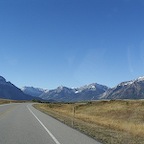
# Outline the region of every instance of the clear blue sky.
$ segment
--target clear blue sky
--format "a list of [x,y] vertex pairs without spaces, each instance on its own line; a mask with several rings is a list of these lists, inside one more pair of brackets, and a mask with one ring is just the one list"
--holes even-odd
[[123,81],[131,80],[144,75],[144,0],[0,0],[0,74],[13,83],[18,87],[27,86],[41,87],[50,89],[58,87],[60,84],[68,87],[77,87],[95,82],[112,87]]

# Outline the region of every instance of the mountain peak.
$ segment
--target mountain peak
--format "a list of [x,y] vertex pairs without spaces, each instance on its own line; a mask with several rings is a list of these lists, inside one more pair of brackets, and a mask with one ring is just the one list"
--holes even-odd
[[115,88],[123,86],[127,86],[132,84],[136,82],[139,82],[144,81],[144,76],[140,76],[142,77],[139,77],[136,79],[129,81],[122,82],[115,87]]
[[7,81],[6,80],[4,77],[0,76],[0,98],[8,99],[17,100],[32,100],[33,98],[32,96],[26,95],[18,88],[13,84],[11,82]]
[[142,76],[137,79],[135,80],[139,82],[141,81],[144,81],[144,76]]
[[0,82],[6,82],[6,79],[4,77],[0,76]]
[[61,90],[65,87],[61,85],[62,86],[57,87],[57,89]]

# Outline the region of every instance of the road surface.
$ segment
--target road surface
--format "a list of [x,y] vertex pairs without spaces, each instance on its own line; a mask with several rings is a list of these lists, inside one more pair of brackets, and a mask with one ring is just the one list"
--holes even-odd
[[33,104],[24,103],[22,104],[12,104],[0,105],[0,144],[100,144],[100,143],[77,131],[69,127],[49,116],[35,109],[32,105]]

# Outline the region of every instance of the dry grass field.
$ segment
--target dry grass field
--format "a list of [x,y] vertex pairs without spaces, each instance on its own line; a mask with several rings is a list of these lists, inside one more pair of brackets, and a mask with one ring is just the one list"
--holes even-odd
[[0,104],[6,104],[12,102],[10,100],[0,99]]
[[119,100],[115,101],[113,100],[111,101],[101,101],[84,103],[68,104],[40,104],[34,105],[35,107],[48,114],[56,118],[66,124],[81,131],[99,141],[105,144],[144,144],[144,137],[143,139],[144,133],[144,101],[140,100],[134,101],[136,100],[126,100],[128,101]]

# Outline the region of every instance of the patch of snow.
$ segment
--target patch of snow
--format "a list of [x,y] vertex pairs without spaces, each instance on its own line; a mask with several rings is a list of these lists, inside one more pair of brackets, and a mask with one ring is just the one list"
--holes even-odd
[[124,85],[125,86],[133,84],[134,81],[127,81],[129,82],[125,82]]
[[48,93],[50,91],[47,89],[43,91],[45,92],[43,93]]
[[125,81],[127,82],[123,82],[117,85],[115,88],[122,86],[126,86],[130,85],[134,83],[134,81]]
[[75,94],[79,93],[79,91],[75,91]]
[[139,81],[137,82],[144,81],[144,76],[140,77],[136,80]]
[[91,88],[93,89],[97,88],[93,85],[91,85]]

